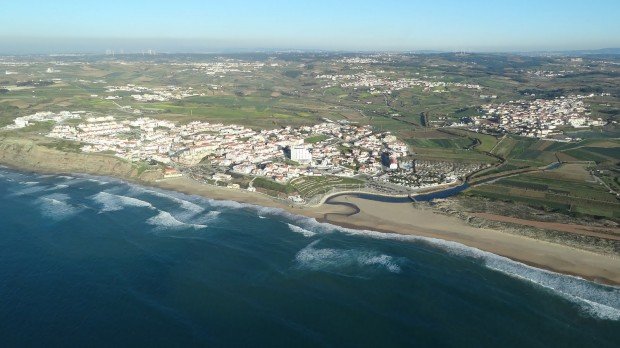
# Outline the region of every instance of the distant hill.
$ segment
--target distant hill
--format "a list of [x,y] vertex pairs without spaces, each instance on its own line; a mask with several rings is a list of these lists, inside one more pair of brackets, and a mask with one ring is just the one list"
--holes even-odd
[[587,50],[577,50],[558,52],[560,53],[568,55],[620,55],[620,48],[601,48],[603,49]]

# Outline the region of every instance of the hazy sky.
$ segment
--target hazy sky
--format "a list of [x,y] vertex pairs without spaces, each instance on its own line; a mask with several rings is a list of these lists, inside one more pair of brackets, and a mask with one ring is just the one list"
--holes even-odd
[[620,46],[620,0],[592,0],[586,1],[564,0],[374,0],[243,1],[239,0],[198,1],[186,0],[161,1],[97,0],[0,0],[0,53],[42,53],[76,51],[102,51],[106,49],[137,51],[150,48],[161,51],[198,52],[228,50],[277,49],[379,50],[465,50],[488,51],[589,49]]

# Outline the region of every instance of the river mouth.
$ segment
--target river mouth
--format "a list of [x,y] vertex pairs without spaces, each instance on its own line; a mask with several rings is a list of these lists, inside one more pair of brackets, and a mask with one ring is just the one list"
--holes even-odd
[[330,197],[325,201],[325,204],[337,204],[342,205],[342,202],[334,202],[333,199],[342,196],[348,196],[385,203],[399,203],[422,202],[429,202],[435,199],[439,199],[448,198],[456,195],[470,187],[468,183],[463,183],[463,184],[446,189],[428,193],[409,196],[390,196],[368,193],[347,193],[337,194]]

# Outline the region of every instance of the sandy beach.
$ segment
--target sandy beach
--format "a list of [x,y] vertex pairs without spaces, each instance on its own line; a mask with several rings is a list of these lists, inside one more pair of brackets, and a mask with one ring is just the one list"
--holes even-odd
[[345,227],[428,237],[452,241],[483,250],[534,266],[562,273],[574,275],[606,284],[620,285],[620,259],[614,257],[507,233],[492,229],[472,227],[458,218],[437,213],[430,209],[417,206],[411,203],[387,203],[368,200],[349,195],[341,195],[328,200],[334,204],[325,204],[315,207],[298,207],[286,204],[263,195],[243,191],[215,187],[198,183],[188,178],[181,177],[156,181],[148,184],[165,189],[204,196],[208,198],[230,200],[257,205],[280,208],[294,214],[302,215]]

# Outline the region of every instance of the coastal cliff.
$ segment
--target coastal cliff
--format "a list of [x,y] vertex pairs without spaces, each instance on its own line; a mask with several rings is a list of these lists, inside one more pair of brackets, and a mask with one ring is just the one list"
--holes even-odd
[[0,138],[0,164],[23,170],[51,173],[83,173],[95,175],[110,176],[131,180],[147,182],[159,179],[163,176],[160,171],[144,170],[137,165],[113,156],[98,154],[86,154],[55,149],[28,138],[22,139],[14,137]]

